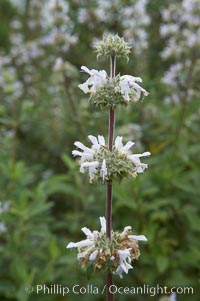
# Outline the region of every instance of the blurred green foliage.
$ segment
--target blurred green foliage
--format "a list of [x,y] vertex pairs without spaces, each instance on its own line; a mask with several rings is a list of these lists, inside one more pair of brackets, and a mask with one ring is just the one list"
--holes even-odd
[[[14,94],[15,75],[8,69],[3,71],[6,89],[0,91],[1,98],[0,111],[0,201],[9,208],[0,213],[0,222],[4,223],[6,230],[0,232],[0,301],[14,300],[21,301],[104,300],[104,295],[68,295],[64,297],[55,294],[47,295],[25,292],[26,285],[31,285],[35,288],[37,284],[60,284],[71,287],[76,284],[84,286],[92,282],[94,286],[104,287],[104,275],[97,273],[92,280],[87,280],[85,272],[79,269],[75,253],[65,250],[68,242],[82,240],[81,227],[86,226],[92,229],[99,229],[98,217],[104,215],[105,207],[105,185],[89,185],[87,177],[79,173],[77,162],[71,156],[74,141],[79,140],[85,143],[87,135],[107,134],[107,123],[108,115],[106,111],[101,112],[89,106],[87,97],[76,87],[85,79],[79,71],[81,65],[99,69],[109,68],[109,63],[103,60],[97,62],[91,46],[93,37],[100,38],[106,29],[122,34],[122,29],[119,21],[102,22],[92,19],[96,1],[72,1],[66,1],[69,6],[69,16],[73,23],[72,33],[78,35],[78,41],[63,53],[45,46],[42,59],[34,59],[29,63],[33,68],[34,79],[25,86],[25,91],[19,96]],[[176,104],[167,104],[163,100],[166,95],[166,88],[161,82],[161,76],[168,65],[162,64],[159,55],[164,46],[158,32],[161,20],[160,9],[166,5],[168,1],[151,1],[147,7],[148,15],[154,19],[146,29],[149,34],[149,48],[138,54],[134,54],[134,47],[130,57],[130,64],[119,63],[117,69],[123,74],[133,74],[144,79],[144,88],[150,91],[150,96],[143,102],[116,111],[116,134],[124,135],[126,140],[139,138],[139,143],[135,146],[138,151],[149,150],[153,155],[148,159],[149,169],[133,181],[124,180],[121,185],[114,184],[113,215],[113,228],[121,230],[127,225],[132,225],[135,232],[145,234],[148,238],[148,243],[142,246],[141,257],[135,264],[134,269],[123,280],[115,279],[117,285],[126,287],[147,285],[154,286],[193,286],[195,295],[177,295],[177,301],[185,300],[198,301],[200,254],[199,236],[200,232],[199,207],[200,190],[199,179],[200,152],[199,121],[200,117],[199,94],[190,102],[180,102]],[[25,11],[18,10],[8,1],[0,1],[1,18],[0,35],[1,53],[5,52],[9,54],[11,31],[9,23],[18,13],[18,18],[27,21],[28,11],[31,1],[26,1]],[[89,11],[93,26],[91,30],[89,23],[79,24],[78,19],[78,6]],[[158,300],[159,296],[141,296],[117,295],[115,300]],[[57,57],[62,57],[67,63],[65,70],[52,71]],[[28,41],[34,40],[41,32],[29,35],[25,22],[21,30]],[[21,79],[26,72],[18,66],[17,77]],[[42,60],[49,56],[54,58],[42,67]],[[126,1],[122,1],[118,10],[122,8]],[[113,10],[114,16],[118,12]]]

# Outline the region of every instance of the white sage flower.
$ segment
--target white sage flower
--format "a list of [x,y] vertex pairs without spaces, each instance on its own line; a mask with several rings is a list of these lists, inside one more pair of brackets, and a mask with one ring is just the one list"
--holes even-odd
[[105,140],[103,136],[98,135],[98,140],[95,136],[89,135],[88,137],[90,141],[91,141],[93,145],[92,144],[92,149],[93,149],[98,151],[101,147],[101,146],[105,146]]
[[95,136],[89,135],[88,137],[92,144],[91,148],[86,147],[85,145],[78,141],[77,141],[73,144],[78,148],[82,150],[82,152],[77,150],[73,150],[72,152],[73,156],[80,156],[81,160],[80,161],[80,172],[84,174],[87,170],[89,173],[90,181],[93,181],[96,176],[98,171],[98,167],[101,165],[101,168],[99,174],[103,181],[104,181],[107,174],[106,160],[103,160],[102,164],[100,164],[100,162],[95,159],[95,155],[96,153],[97,155],[101,148],[105,146],[105,140],[103,136],[98,135],[97,139]]
[[123,138],[122,136],[117,136],[115,140],[115,144],[114,144],[116,149],[118,149],[118,151],[123,152],[128,154],[129,153],[129,149],[134,145],[135,145],[135,143],[131,141],[127,142],[125,146],[124,146],[122,142]]
[[128,235],[128,238],[133,240],[142,241],[147,241],[147,238],[143,235]]
[[149,93],[143,88],[136,83],[142,83],[142,79],[140,77],[136,77],[129,75],[125,75],[121,77],[120,76],[120,81],[119,86],[121,93],[122,94],[124,99],[129,102],[134,94],[134,99],[137,103],[141,97],[141,93],[142,94],[146,97]]
[[126,226],[123,231],[120,235],[121,238],[125,237],[127,234],[132,228],[131,226]]
[[133,269],[134,268],[130,265],[131,259],[130,255],[130,250],[126,249],[124,250],[118,250],[117,253],[119,257],[119,265],[116,270],[116,274],[118,274],[120,278],[123,278],[122,274],[124,273],[122,272],[128,273],[129,269]]
[[7,232],[7,228],[5,224],[5,222],[0,222],[0,232]]
[[92,181],[94,179],[97,172],[97,169],[99,165],[99,162],[97,161],[94,161],[90,162],[86,162],[82,163],[80,167],[80,171],[81,173],[85,173],[85,172],[88,168],[90,180]]
[[133,163],[135,167],[134,168],[135,173],[143,173],[146,168],[148,168],[148,165],[140,161],[140,157],[144,157],[149,156],[152,154],[149,152],[145,152],[141,154],[131,154],[130,148],[135,144],[134,142],[130,141],[123,145],[122,141],[123,139],[124,138],[119,136],[117,137],[116,137],[114,146],[120,153],[124,153],[127,154],[127,158]]
[[104,158],[103,161],[102,166],[100,171],[100,175],[102,178],[104,183],[105,177],[107,174],[106,160]]
[[95,261],[97,257],[97,255],[100,253],[98,252],[100,251],[96,250],[90,255],[89,260],[91,261]]
[[100,217],[101,231],[102,233],[106,233],[106,221],[105,217]]
[[56,59],[55,63],[53,67],[53,71],[57,71],[55,72],[59,71],[63,71],[64,62],[62,58],[60,57],[56,58]]
[[76,243],[72,242],[69,243],[66,248],[70,249],[72,248],[76,248],[78,249],[78,253],[77,258],[78,260],[85,257],[87,254],[91,253],[89,259],[90,257],[90,261],[94,261],[95,260],[97,256],[99,251],[97,250],[95,246],[95,242],[101,234],[104,234],[106,230],[106,221],[104,217],[100,217],[101,231],[93,231],[93,232],[89,229],[85,227],[84,227],[81,229],[84,234],[86,235],[86,239]]
[[9,202],[7,201],[2,202],[4,201],[0,201],[0,214],[8,211],[9,209]]
[[84,83],[79,85],[78,87],[85,93],[88,94],[86,93],[96,92],[97,90],[98,89],[104,86],[107,82],[107,74],[105,70],[98,71],[94,69],[89,70],[86,66],[82,66],[81,69],[82,70],[90,75],[89,79]]
[[128,157],[132,162],[135,166],[135,172],[138,173],[143,173],[146,168],[148,168],[148,164],[142,163],[139,158],[142,157],[150,156],[152,154],[149,152],[145,152],[141,154],[138,154],[128,155]]

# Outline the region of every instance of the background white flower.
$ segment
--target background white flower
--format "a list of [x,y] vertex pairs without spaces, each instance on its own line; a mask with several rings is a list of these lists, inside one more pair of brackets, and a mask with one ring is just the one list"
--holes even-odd
[[6,232],[7,230],[7,226],[6,228],[5,222],[0,222],[0,232]]

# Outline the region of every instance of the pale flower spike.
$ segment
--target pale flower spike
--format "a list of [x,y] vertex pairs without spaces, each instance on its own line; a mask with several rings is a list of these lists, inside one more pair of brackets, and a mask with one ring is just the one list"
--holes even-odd
[[131,225],[126,227],[120,234],[118,231],[112,231],[111,238],[108,243],[106,232],[106,221],[105,217],[100,217],[101,231],[92,231],[84,226],[82,229],[83,233],[86,235],[86,239],[76,243],[70,242],[67,246],[68,249],[77,248],[78,250],[77,258],[83,267],[87,265],[87,262],[91,266],[92,263],[94,270],[98,270],[103,269],[109,266],[110,273],[117,274],[121,278],[123,278],[123,273],[128,274],[129,269],[133,269],[132,262],[139,257],[140,253],[138,246],[138,240],[147,241],[147,238],[143,235],[132,235]]
[[[89,147],[78,141],[73,144],[78,148],[72,151],[73,156],[79,158],[80,173],[88,173],[90,183],[99,182],[103,184],[107,184],[106,205],[106,217],[100,217],[100,231],[92,231],[84,226],[81,231],[85,234],[86,238],[78,242],[71,242],[67,245],[67,249],[77,248],[77,258],[82,267],[86,269],[88,275],[99,269],[107,274],[106,284],[107,288],[107,300],[114,300],[109,288],[110,283],[113,283],[112,278],[112,274],[116,274],[122,279],[124,274],[128,274],[129,270],[133,269],[133,262],[139,258],[140,254],[139,245],[139,241],[148,241],[144,235],[135,235],[132,230],[131,226],[126,226],[122,232],[112,230],[112,186],[114,181],[120,182],[125,178],[131,177],[135,178],[139,173],[143,173],[148,166],[146,163],[141,162],[141,158],[150,156],[152,154],[147,151],[140,154],[134,154],[131,149],[136,144],[132,140],[124,144],[122,135],[114,138],[115,122],[115,109],[119,106],[125,106],[139,101],[149,94],[145,89],[140,86],[142,79],[131,75],[124,75],[116,74],[116,59],[124,58],[128,61],[131,47],[121,38],[117,35],[110,34],[103,37],[103,41],[96,46],[97,57],[104,56],[110,58],[110,75],[104,70],[97,70],[82,66],[81,70],[89,76],[85,82],[78,86],[85,94],[89,94],[89,103],[101,110],[106,108],[110,110],[109,117],[108,144],[103,136],[99,135],[96,137],[92,135],[88,135],[88,139],[91,144]],[[59,69],[61,62],[57,61],[55,68]]]

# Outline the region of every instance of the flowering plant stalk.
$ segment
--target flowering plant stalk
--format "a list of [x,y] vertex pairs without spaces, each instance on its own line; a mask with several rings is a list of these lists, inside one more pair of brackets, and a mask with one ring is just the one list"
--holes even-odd
[[[106,228],[106,234],[109,239],[111,239],[112,219],[112,183],[108,183],[107,186],[106,210],[106,221],[107,219]],[[113,143],[115,124],[115,113],[113,108],[111,107],[109,110],[109,134],[108,132],[109,138],[109,150],[112,154],[113,148]],[[114,297],[110,292],[108,288],[113,284],[113,280],[112,273],[108,272],[106,277],[107,291],[107,300],[110,301],[114,300]],[[111,80],[115,77],[116,63],[116,56],[110,56],[110,76]]]
[[105,70],[90,70],[84,66],[80,68],[90,76],[87,81],[78,86],[83,92],[90,95],[90,103],[100,109],[109,108],[109,117],[108,144],[106,144],[105,138],[99,134],[98,137],[89,134],[88,138],[92,144],[91,149],[78,141],[74,143],[77,149],[72,152],[73,156],[80,156],[80,172],[84,173],[89,172],[90,184],[99,180],[107,185],[106,198],[106,218],[100,217],[101,231],[92,231],[85,227],[81,229],[87,237],[86,239],[76,243],[70,242],[66,248],[78,248],[78,253],[77,258],[82,266],[93,271],[102,270],[107,273],[106,279],[107,295],[107,301],[113,301],[114,297],[109,288],[113,283],[113,274],[118,274],[121,279],[124,273],[128,273],[129,269],[133,268],[131,263],[139,258],[140,252],[138,242],[140,240],[147,241],[145,235],[134,235],[130,226],[125,227],[122,233],[112,230],[112,195],[113,181],[120,181],[126,177],[136,177],[138,173],[142,173],[148,166],[140,161],[141,157],[149,156],[151,152],[145,152],[141,154],[132,154],[130,149],[134,146],[135,142],[129,141],[124,145],[122,142],[123,137],[117,136],[114,142],[115,120],[115,110],[117,106],[121,105],[123,106],[138,101],[149,93],[138,84],[142,82],[141,78],[128,75],[121,76],[116,74],[116,58],[123,58],[128,61],[128,56],[130,52],[130,47],[126,44],[124,40],[117,35],[109,35],[104,37],[102,41],[96,46],[97,57],[102,55],[110,57],[110,75],[109,78]]

